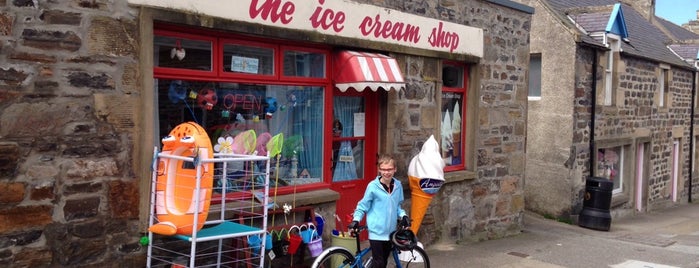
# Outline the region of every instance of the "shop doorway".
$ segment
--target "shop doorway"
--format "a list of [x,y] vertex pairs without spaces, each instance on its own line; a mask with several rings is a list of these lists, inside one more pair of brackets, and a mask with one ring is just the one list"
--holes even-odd
[[367,184],[376,177],[376,161],[378,132],[378,97],[376,92],[368,91],[358,92],[349,89],[346,93],[337,91],[333,98],[333,123],[332,152],[332,180],[331,189],[339,192],[340,198],[336,203],[336,210],[345,225],[347,223],[347,215],[353,213],[358,201],[362,198]]

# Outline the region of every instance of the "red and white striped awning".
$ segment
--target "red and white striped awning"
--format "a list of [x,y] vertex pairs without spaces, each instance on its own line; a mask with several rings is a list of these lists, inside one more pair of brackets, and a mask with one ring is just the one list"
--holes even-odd
[[380,87],[388,91],[392,89],[399,90],[405,87],[405,82],[396,60],[393,58],[382,54],[350,51],[345,50],[337,53],[334,58],[335,69],[334,70],[334,81],[335,85],[340,91],[344,92],[349,88],[353,88],[360,92],[367,88],[373,91],[377,91]]

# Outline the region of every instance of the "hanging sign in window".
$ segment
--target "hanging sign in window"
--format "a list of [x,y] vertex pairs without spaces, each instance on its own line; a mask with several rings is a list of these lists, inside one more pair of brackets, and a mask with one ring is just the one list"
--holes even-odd
[[255,58],[242,57],[238,56],[232,56],[231,70],[235,72],[252,73],[256,74],[257,73],[258,73],[259,64],[259,60]]

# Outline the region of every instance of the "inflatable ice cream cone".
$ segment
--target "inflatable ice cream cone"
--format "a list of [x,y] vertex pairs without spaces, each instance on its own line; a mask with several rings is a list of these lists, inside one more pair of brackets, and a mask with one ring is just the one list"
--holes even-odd
[[439,191],[444,182],[444,174],[443,169],[445,164],[441,157],[438,142],[431,136],[424,144],[419,154],[413,157],[409,165],[408,172],[409,182],[411,190],[411,211],[410,216],[412,219],[411,228],[413,232],[417,234],[421,225],[422,221],[433,196]]
[[457,158],[461,157],[461,111],[458,103],[456,103],[454,107],[454,111],[453,113],[451,127],[452,125],[453,143],[453,158]]

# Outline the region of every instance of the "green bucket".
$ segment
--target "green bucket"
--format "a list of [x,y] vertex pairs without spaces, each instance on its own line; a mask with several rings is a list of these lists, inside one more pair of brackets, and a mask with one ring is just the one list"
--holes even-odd
[[[331,240],[331,244],[332,246],[336,246],[343,247],[347,249],[353,254],[355,254],[357,250],[356,239],[355,237],[351,237],[348,233],[344,233],[344,236],[340,236],[333,234],[332,235]],[[341,262],[342,261],[338,259],[334,259],[330,262],[332,262],[332,267],[340,267]]]

